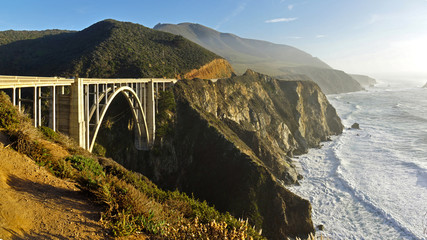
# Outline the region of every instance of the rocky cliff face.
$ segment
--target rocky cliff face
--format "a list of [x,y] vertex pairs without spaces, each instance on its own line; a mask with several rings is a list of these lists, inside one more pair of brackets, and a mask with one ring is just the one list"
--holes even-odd
[[198,110],[204,118],[223,122],[222,134],[232,139],[239,148],[259,159],[275,176],[289,184],[297,182],[298,175],[288,157],[296,153],[300,154],[306,152],[308,148],[318,146],[320,141],[325,141],[329,135],[340,133],[342,128],[340,121],[334,109],[329,103],[316,84],[305,81],[278,81],[264,75],[259,74],[249,70],[242,76],[219,81],[214,83],[202,81],[184,81],[179,83],[176,88],[176,94],[187,100],[193,108]]
[[[171,134],[160,140],[159,145],[149,153],[135,153],[132,157],[124,156],[122,163],[143,173],[159,185],[168,189],[179,189],[207,201],[223,211],[228,211],[236,217],[248,218],[251,224],[263,230],[263,234],[271,239],[281,239],[294,236],[305,236],[314,230],[311,218],[311,204],[287,190],[282,183],[291,184],[296,183],[299,176],[289,158],[293,154],[305,153],[309,147],[316,147],[330,135],[341,133],[343,127],[335,111],[317,85],[310,81],[280,81],[249,70],[244,75],[220,80],[214,82],[200,79],[179,81],[174,87],[176,110],[172,118],[174,122]],[[114,149],[120,155],[130,149]],[[120,159],[118,155],[113,158]]]

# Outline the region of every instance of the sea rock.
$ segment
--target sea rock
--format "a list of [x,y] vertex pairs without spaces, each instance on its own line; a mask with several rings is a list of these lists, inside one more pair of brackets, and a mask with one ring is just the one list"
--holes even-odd
[[351,127],[351,129],[360,129],[360,127],[358,123],[353,123]]
[[324,225],[320,224],[321,225],[317,225],[316,229],[320,231],[324,231]]

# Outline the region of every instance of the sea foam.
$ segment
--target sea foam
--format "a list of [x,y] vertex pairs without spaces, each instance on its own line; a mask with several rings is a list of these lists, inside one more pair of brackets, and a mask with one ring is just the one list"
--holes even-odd
[[362,92],[331,95],[327,96],[342,119],[343,124],[347,127],[357,121],[360,125],[360,130],[346,129],[343,134],[324,144],[323,148],[310,150],[308,154],[296,158],[295,162],[301,169],[304,178],[301,182],[301,186],[291,187],[293,191],[309,199],[313,206],[313,220],[315,224],[322,224],[325,228],[323,234],[335,239],[426,239],[425,226],[425,217],[427,212],[427,135],[427,89],[405,87],[391,87],[387,85]]

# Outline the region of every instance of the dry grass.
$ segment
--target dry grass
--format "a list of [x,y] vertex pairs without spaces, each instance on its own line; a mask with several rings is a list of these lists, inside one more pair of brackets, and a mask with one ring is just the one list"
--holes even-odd
[[216,59],[198,69],[195,69],[189,72],[184,75],[184,79],[192,79],[196,78],[205,79],[212,79],[227,78],[231,77],[234,72],[230,64],[224,59]]

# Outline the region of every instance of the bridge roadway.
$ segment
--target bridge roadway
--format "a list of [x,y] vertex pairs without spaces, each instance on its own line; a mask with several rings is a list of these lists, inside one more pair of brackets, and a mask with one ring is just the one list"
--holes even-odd
[[[103,120],[109,107],[117,95],[121,93],[126,97],[134,119],[135,147],[140,150],[148,150],[154,142],[155,134],[155,117],[157,109],[159,90],[165,90],[170,85],[176,83],[177,79],[148,78],[130,79],[118,78],[74,78],[44,77],[10,76],[0,75],[0,90],[8,90],[13,104],[18,107],[19,111],[24,111],[24,105],[33,110],[29,113],[33,119],[35,128],[46,124],[53,129],[68,135],[76,140],[80,146],[88,150],[92,151]],[[30,96],[30,98],[23,98],[23,95]]]

